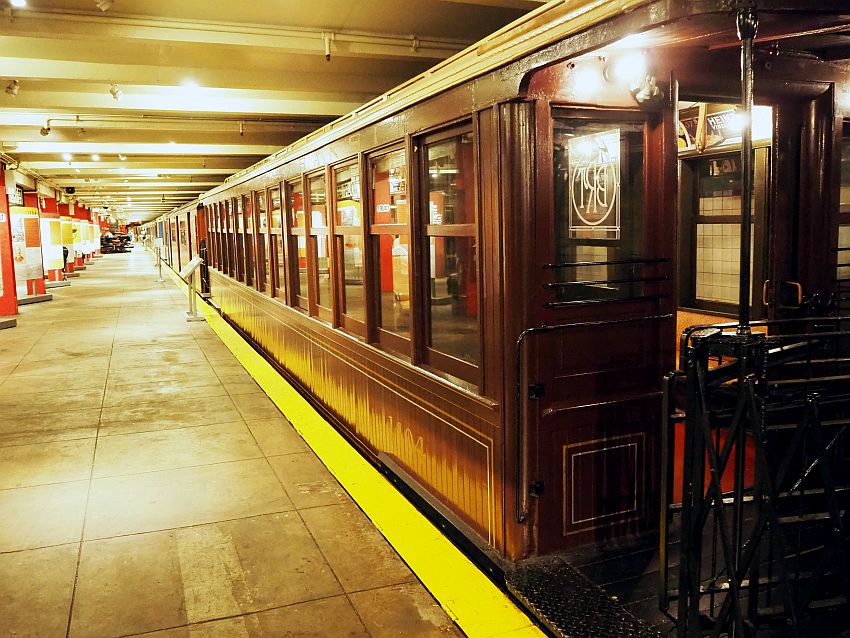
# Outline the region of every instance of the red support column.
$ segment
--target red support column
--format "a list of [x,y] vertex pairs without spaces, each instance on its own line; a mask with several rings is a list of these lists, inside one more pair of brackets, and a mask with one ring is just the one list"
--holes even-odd
[[64,271],[66,275],[75,276],[79,276],[75,271],[75,261],[73,230],[73,221],[70,215],[70,204],[58,203],[58,209],[60,216],[62,241],[63,247],[68,250],[67,260],[65,260]]
[[35,241],[37,241],[38,251],[43,255],[37,263],[42,267],[32,274],[40,275],[37,277],[26,279],[26,294],[30,296],[46,294],[44,275],[43,254],[43,243],[41,235],[41,231],[39,215],[40,211],[39,200],[37,193],[24,193],[24,208],[31,209],[28,214],[33,216],[25,221],[26,241],[27,246],[31,246],[35,249]]
[[0,327],[12,327],[17,324],[14,318],[17,313],[17,296],[15,282],[11,235],[11,229],[8,198],[6,190],[5,169],[0,169],[0,315]]

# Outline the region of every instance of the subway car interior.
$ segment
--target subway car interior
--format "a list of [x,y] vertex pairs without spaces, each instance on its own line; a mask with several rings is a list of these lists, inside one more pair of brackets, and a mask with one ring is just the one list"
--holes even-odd
[[804,637],[850,636],[850,184],[850,2],[814,0],[585,0],[548,3],[434,68],[223,181],[191,202],[145,224],[142,242],[175,272],[193,278],[192,259],[201,258],[198,296],[222,317],[355,448],[553,636]]

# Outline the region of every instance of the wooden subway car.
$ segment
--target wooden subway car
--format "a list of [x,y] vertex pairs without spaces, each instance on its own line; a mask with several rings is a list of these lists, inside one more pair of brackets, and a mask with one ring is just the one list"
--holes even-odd
[[[735,10],[744,5],[725,0],[551,3],[440,65],[209,191],[190,205],[151,224],[149,235],[163,238],[165,258],[177,269],[198,251],[206,250],[211,301],[313,399],[355,446],[409,481],[473,541],[504,559],[515,560],[657,528],[660,495],[659,434],[662,376],[674,368],[677,323],[735,313],[741,204],[740,53]],[[750,2],[759,20],[755,72],[756,185],[754,194],[752,316],[778,319],[808,312],[802,298],[826,298],[836,287],[839,247],[850,240],[842,229],[850,185],[840,160],[848,155],[842,127],[850,106],[847,64],[832,33],[846,28],[847,2]]]

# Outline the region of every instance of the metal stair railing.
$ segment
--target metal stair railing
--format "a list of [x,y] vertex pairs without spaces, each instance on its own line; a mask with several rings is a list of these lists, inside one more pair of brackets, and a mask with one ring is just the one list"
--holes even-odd
[[[680,359],[685,369],[667,376],[662,428],[665,469],[662,491],[660,607],[677,622],[677,636],[827,636],[823,632],[850,628],[850,519],[850,356],[850,317],[752,323],[768,327],[771,333],[737,334],[735,324],[691,327],[682,334]],[[672,502],[675,427],[685,427],[681,506]],[[678,583],[671,565],[677,544],[671,530],[674,523],[680,526]],[[678,405],[684,393],[684,411]]]

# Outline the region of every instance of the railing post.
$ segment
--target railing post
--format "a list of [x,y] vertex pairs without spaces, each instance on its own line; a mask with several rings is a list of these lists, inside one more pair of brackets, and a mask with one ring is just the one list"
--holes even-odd
[[753,183],[752,118],[753,96],[753,41],[757,32],[758,22],[754,9],[748,8],[738,12],[737,17],[738,36],[741,41],[741,77],[743,118],[741,156],[742,191],[741,200],[741,234],[739,296],[739,319],[738,334],[750,334],[751,261],[751,228]]

